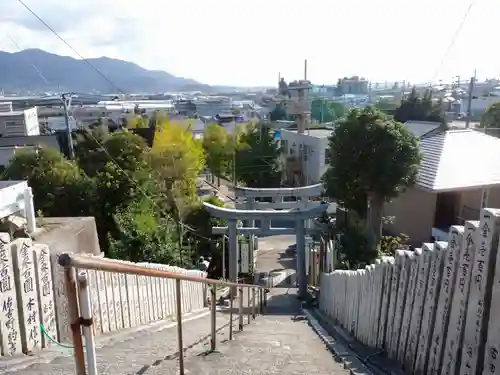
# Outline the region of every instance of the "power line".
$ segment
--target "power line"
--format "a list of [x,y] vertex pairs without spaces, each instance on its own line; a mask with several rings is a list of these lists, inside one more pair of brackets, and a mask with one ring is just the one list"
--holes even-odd
[[468,17],[473,6],[477,0],[472,0],[469,5],[465,13],[462,18],[460,23],[455,31],[447,48],[441,59],[440,63],[434,75],[432,80],[430,81],[429,86],[430,88],[434,84],[442,68],[449,53],[455,44],[465,24]]
[[[9,33],[6,33],[6,34],[2,40],[0,40],[0,45],[4,40],[9,39],[15,47],[20,51],[22,51],[22,49],[19,45]],[[30,64],[38,74],[40,77],[44,82],[46,84],[50,85],[50,83],[46,78],[41,71],[35,64],[31,63]]]
[[104,74],[96,67],[85,58],[70,44],[57,32],[49,25],[37,14],[22,0],[17,0],[20,4],[36,18],[50,31],[61,41],[69,48],[89,66],[105,80],[116,90],[120,93],[126,94],[125,92],[119,88]]
[[[117,87],[110,79],[84,57],[50,26],[28,6],[21,0],[16,0],[24,7],[46,27],[50,31],[67,46],[89,66],[99,74],[104,79],[119,92],[124,94],[125,92]],[[155,200],[148,196],[146,192],[139,185],[118,163],[104,146],[92,133],[86,126],[84,128],[86,132],[93,140],[105,153],[109,159],[124,176],[131,182],[132,182],[137,189],[144,197],[152,202],[157,208],[161,209],[157,204]],[[200,238],[210,241],[213,241],[211,239],[199,234],[196,230],[181,222],[179,222],[182,228],[187,229],[187,230]]]

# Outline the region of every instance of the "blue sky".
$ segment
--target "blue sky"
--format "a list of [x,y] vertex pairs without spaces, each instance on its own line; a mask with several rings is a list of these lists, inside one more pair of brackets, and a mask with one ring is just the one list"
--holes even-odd
[[[27,4],[62,35],[84,57],[108,56],[135,62],[149,69],[165,70],[176,75],[192,78],[204,83],[246,86],[275,85],[279,72],[287,79],[303,78],[303,60],[308,58],[309,78],[316,83],[335,83],[337,77],[358,74],[374,81],[408,80],[412,82],[427,82],[436,77],[451,81],[452,76],[470,77],[476,67],[479,79],[500,75],[500,62],[497,41],[500,0],[476,0],[462,30],[440,69],[440,63],[469,5],[470,0],[243,0],[147,0],[135,1],[113,0],[24,0]],[[72,51],[47,30],[15,0],[1,0],[0,5],[0,49],[13,52],[18,49],[5,35],[10,34],[21,48],[41,48],[57,54],[73,55]]]

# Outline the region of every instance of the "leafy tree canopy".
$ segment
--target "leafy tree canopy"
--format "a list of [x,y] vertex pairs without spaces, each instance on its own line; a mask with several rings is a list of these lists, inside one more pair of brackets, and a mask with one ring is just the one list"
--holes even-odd
[[[68,160],[54,149],[46,148],[18,151],[3,173],[2,178],[27,181],[34,191],[35,207],[45,216],[95,216],[101,248],[108,256],[135,261],[161,262],[185,266],[194,263],[199,247],[209,253],[214,250],[211,240],[204,244],[200,239],[205,236],[192,233],[200,231],[210,238],[209,223],[213,221],[202,208],[195,195],[196,180],[205,163],[202,142],[194,139],[188,125],[157,119],[153,148],[149,148],[143,139],[125,130],[109,133],[107,127],[101,126],[88,132],[77,134],[75,148],[76,160]],[[183,220],[191,221],[190,230],[186,229]]]
[[93,199],[94,187],[91,181],[74,162],[66,160],[62,154],[52,148],[41,148],[37,149],[19,149],[3,173],[2,179],[19,180],[27,180],[28,184],[34,191],[34,199],[35,209],[41,211],[48,216],[84,216],[90,213],[88,201]]
[[482,116],[481,120],[480,127],[485,128],[500,128],[500,102],[496,102],[498,103],[493,103],[484,113]]
[[118,234],[109,238],[110,245],[109,250],[109,256],[116,258],[135,262],[144,261],[168,264],[179,264],[177,234],[166,218],[159,216],[155,206],[151,201],[144,197],[117,211],[114,217],[118,227]]
[[270,121],[280,121],[287,120],[287,115],[286,110],[282,104],[278,104],[271,112],[270,115]]
[[336,200],[346,208],[355,210],[362,219],[368,211],[368,224],[373,236],[374,247],[378,245],[382,221],[382,213],[384,202],[396,196],[415,182],[420,162],[418,139],[406,129],[404,125],[390,119],[385,115],[371,107],[361,109],[351,109],[347,117],[335,130],[329,140],[330,158],[331,162],[329,168],[323,177],[327,196]]
[[194,139],[193,134],[185,125],[167,120],[165,120],[157,130],[155,134],[153,146],[151,150],[151,165],[154,171],[167,190],[178,187],[186,194],[192,196],[195,192],[195,187],[196,180],[205,165],[205,159],[203,147],[199,140]]
[[281,179],[281,171],[279,159],[280,151],[268,127],[264,124],[261,124],[248,128],[241,136],[238,143],[238,147],[236,151],[235,160],[236,161],[235,170],[236,179],[249,187],[279,187]]
[[210,124],[205,130],[202,142],[206,157],[206,165],[214,175],[221,177],[223,175],[228,172],[230,165],[230,161],[234,152],[234,145],[233,138],[225,128],[217,124]]
[[433,103],[432,98],[432,92],[428,89],[421,98],[414,87],[408,97],[402,101],[400,106],[396,110],[394,114],[394,119],[402,123],[409,121],[423,121],[438,122],[442,124],[446,124],[442,102]]
[[319,98],[312,101],[311,106],[311,117],[315,120],[321,122],[331,122],[343,116],[345,112],[345,108],[340,103],[336,103],[332,101],[324,99]]

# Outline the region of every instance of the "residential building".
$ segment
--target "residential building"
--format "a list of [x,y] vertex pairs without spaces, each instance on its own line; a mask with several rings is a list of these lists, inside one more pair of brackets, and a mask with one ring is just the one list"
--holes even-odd
[[12,108],[12,103],[7,102],[3,102],[0,108],[0,137],[17,136],[23,136],[40,135],[40,129],[38,119],[37,107],[35,107],[23,110],[13,111]]
[[384,216],[394,217],[393,222],[385,226],[389,234],[403,233],[409,236],[412,243],[428,242],[432,239],[447,241],[449,226],[469,220],[477,220],[481,207],[500,207],[500,139],[469,129],[451,130],[433,136],[425,137],[421,140],[420,147],[423,157],[416,184],[398,197],[385,205]]
[[[283,151],[286,175],[286,179],[290,185],[298,186],[310,183],[319,183],[329,164],[328,139],[334,130],[333,128],[313,129],[309,129],[303,134],[296,130],[286,129],[292,125],[282,121],[273,123],[276,126],[283,125],[280,130],[280,137],[281,147]],[[414,121],[409,121],[404,124],[409,131],[419,138],[425,138],[443,132],[442,124],[436,122]]]
[[312,184],[320,182],[322,176],[328,167],[329,163],[328,142],[328,137],[332,134],[332,129],[310,129],[305,134],[301,134],[296,130],[280,129],[280,142],[284,160],[285,168],[285,177],[288,185],[297,186]]

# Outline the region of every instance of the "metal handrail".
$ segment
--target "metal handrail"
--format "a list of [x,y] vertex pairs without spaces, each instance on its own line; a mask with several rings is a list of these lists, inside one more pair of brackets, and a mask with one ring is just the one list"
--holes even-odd
[[[261,314],[267,303],[267,287],[253,284],[241,284],[233,282],[221,281],[186,275],[114,260],[79,254],[64,253],[59,255],[58,262],[65,270],[65,279],[70,325],[72,333],[76,371],[76,375],[93,375],[97,375],[97,369],[95,343],[92,327],[93,323],[87,272],[80,271],[92,270],[172,279],[176,280],[175,290],[177,333],[179,352],[179,374],[184,375],[184,353],[182,327],[181,281],[198,282],[212,286],[211,291],[210,321],[211,331],[210,347],[213,352],[216,348],[216,286],[231,287],[230,310],[229,341],[233,336],[233,303],[234,291],[238,291],[239,304],[238,309],[239,319],[239,330],[243,331],[243,288],[249,288],[248,299],[248,324],[256,315],[256,307]],[[85,348],[82,339],[82,328],[85,339]],[[79,275],[75,275],[75,270],[79,271]],[[86,354],[85,359],[84,347]]]
[[178,280],[197,282],[216,286],[256,288],[260,289],[265,287],[253,284],[245,284],[216,280],[186,275],[138,265],[131,263],[130,264],[117,261],[111,259],[90,257],[86,255],[64,253],[59,256],[58,261],[59,265],[65,268],[73,268],[103,271],[154,277],[168,278]]

